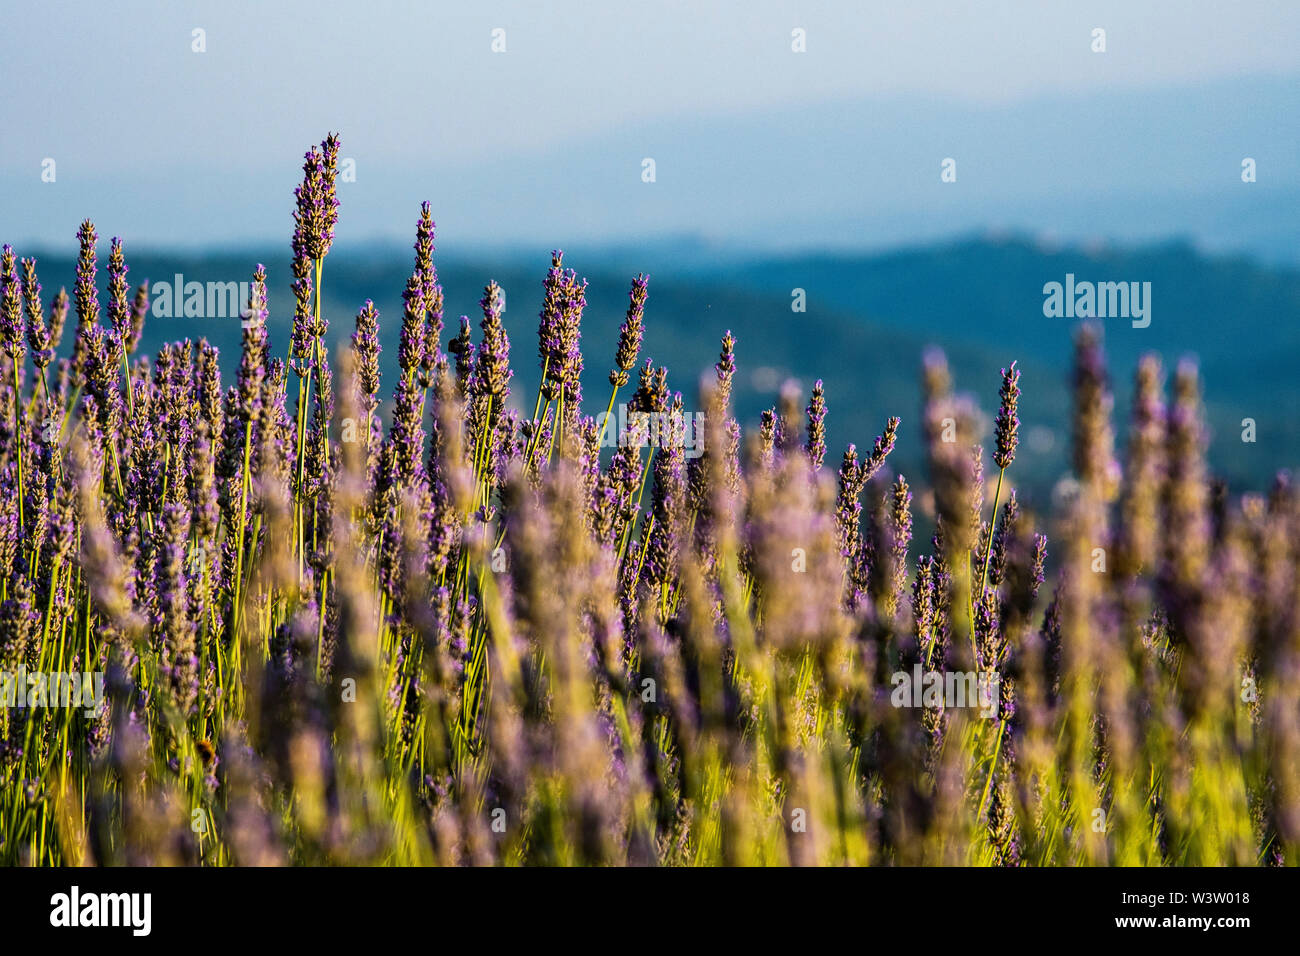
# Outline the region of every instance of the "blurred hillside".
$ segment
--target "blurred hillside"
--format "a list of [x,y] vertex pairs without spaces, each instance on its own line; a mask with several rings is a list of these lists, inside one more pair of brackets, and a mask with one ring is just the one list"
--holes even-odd
[[[1047,247],[1022,239],[972,239],[872,255],[820,254],[763,260],[687,243],[658,244],[641,249],[573,250],[564,261],[591,280],[583,329],[586,407],[593,414],[603,410],[610,390],[606,380],[633,273],[646,270],[651,275],[643,356],[670,367],[670,383],[693,409],[699,376],[716,362],[719,339],[728,328],[738,337],[737,410],[747,425],[775,401],[782,380],[794,377],[807,390],[817,377],[826,381],[830,464],[833,468],[848,441],[869,447],[889,414],[904,419],[892,466],[908,475],[921,474],[919,362],[926,345],[939,345],[947,352],[959,389],[974,391],[990,416],[995,409],[1000,368],[1016,359],[1023,372],[1023,442],[1014,477],[1029,502],[1041,501],[1068,466],[1070,353],[1074,320],[1044,318],[1042,286],[1074,273],[1078,280],[1151,282],[1151,326],[1137,330],[1125,319],[1102,320],[1116,397],[1116,423],[1122,435],[1135,360],[1143,351],[1158,351],[1169,369],[1186,353],[1200,357],[1211,433],[1210,462],[1234,488],[1264,488],[1277,469],[1296,465],[1300,446],[1300,381],[1293,370],[1300,355],[1300,272],[1240,258],[1208,257],[1184,243],[1171,243],[1135,249]],[[435,256],[446,297],[444,345],[465,313],[479,330],[477,304],[486,280],[495,279],[505,289],[513,365],[512,402],[531,411],[537,378],[536,323],[549,249],[474,257]],[[341,245],[327,260],[322,288],[331,341],[347,339],[358,307],[370,297],[380,309],[386,395],[395,369],[402,289],[411,267],[411,250],[383,245],[349,251]],[[131,280],[246,281],[259,260],[267,265],[273,354],[284,355],[292,307],[287,250],[179,256],[137,253],[127,244]],[[240,332],[238,319],[151,318],[142,345],[151,353],[162,341],[205,336],[221,348],[227,377],[235,372]],[[40,256],[39,273],[47,294],[73,282],[74,261],[63,251]],[[1248,416],[1257,422],[1257,443],[1241,442],[1241,421]],[[792,312],[792,290],[804,289],[806,312]]]

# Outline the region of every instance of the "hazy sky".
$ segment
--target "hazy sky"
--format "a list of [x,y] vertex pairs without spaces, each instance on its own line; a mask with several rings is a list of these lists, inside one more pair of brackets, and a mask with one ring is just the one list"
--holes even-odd
[[[30,205],[14,200],[38,188],[41,159],[56,158],[60,184],[82,182],[130,193],[136,201],[171,202],[177,176],[274,172],[278,192],[294,177],[302,150],[329,130],[342,130],[347,153],[369,172],[430,162],[464,164],[534,153],[562,163],[564,144],[654,121],[874,96],[923,96],[985,105],[1060,94],[1173,89],[1233,76],[1291,75],[1300,70],[1300,3],[1187,0],[1096,2],[779,2],[775,0],[427,2],[380,0],[42,0],[38,3],[0,0],[5,27],[0,34],[0,193],[31,218]],[[44,227],[11,222],[0,204],[0,230],[42,236]],[[1094,55],[1089,47],[1093,27],[1107,30],[1107,55]],[[807,53],[791,54],[791,29],[807,30]],[[492,30],[505,30],[506,53],[492,53]],[[205,30],[206,53],[192,52],[195,28]]]

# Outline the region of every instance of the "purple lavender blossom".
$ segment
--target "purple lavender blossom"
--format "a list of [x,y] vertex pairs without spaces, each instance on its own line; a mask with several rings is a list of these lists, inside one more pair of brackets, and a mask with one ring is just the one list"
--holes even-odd
[[486,287],[480,303],[483,313],[481,325],[483,337],[478,354],[478,379],[485,394],[494,396],[500,403],[509,395],[508,383],[513,374],[509,367],[509,339],[501,322],[501,294],[499,286],[493,281]]
[[727,408],[730,402],[733,378],[736,370],[735,357],[735,338],[729,329],[722,338],[722,347],[719,362],[715,364],[715,369],[717,381],[720,407]]
[[318,261],[324,258],[332,245],[334,228],[337,222],[337,201],[335,178],[339,141],[333,133],[329,135],[319,150],[313,145],[304,156],[302,184],[294,191],[298,203],[294,221],[301,232],[302,250],[309,259]]
[[129,342],[131,334],[131,307],[128,300],[127,267],[120,237],[112,237],[110,245],[110,253],[108,265],[108,315],[111,328],[118,343],[124,348]]
[[422,280],[418,273],[413,273],[408,279],[403,294],[404,308],[398,348],[399,366],[403,377],[413,377],[423,361],[423,353],[425,346],[425,306]]
[[379,356],[382,350],[379,339],[378,311],[368,298],[356,318],[356,328],[351,341],[357,356],[357,380],[363,396],[363,408],[372,415],[376,405],[380,382]]
[[640,273],[632,282],[629,298],[630,302],[624,321],[621,326],[615,361],[615,369],[610,372],[609,379],[611,385],[615,387],[626,385],[629,379],[628,373],[636,364],[644,333],[644,310],[648,294],[648,276]]
[[416,255],[415,273],[419,276],[421,287],[421,300],[425,308],[424,335],[421,352],[421,364],[422,385],[427,388],[432,384],[432,376],[440,351],[440,335],[442,330],[444,297],[433,261],[433,254],[435,250],[435,224],[431,217],[430,205],[426,200],[421,207],[421,215],[418,222],[415,247]]
[[823,381],[819,379],[815,382],[810,402],[806,409],[807,419],[807,435],[805,450],[814,471],[820,470],[826,453],[825,432],[825,419],[827,411],[824,395]]
[[54,296],[51,303],[49,329],[50,347],[57,349],[61,341],[63,331],[70,306],[70,299],[65,289],[60,288],[59,292]]
[[5,244],[0,255],[0,345],[11,360],[18,362],[25,353],[23,316],[22,311],[22,291],[15,264],[15,257],[11,245]]
[[54,350],[51,344],[49,331],[45,323],[41,299],[41,285],[37,279],[35,258],[22,259],[22,289],[28,342],[32,351],[34,363],[42,373],[54,358]]
[[1000,392],[1000,405],[995,424],[996,446],[994,461],[1000,469],[1007,469],[1014,459],[1018,443],[1019,420],[1017,415],[1020,392],[1019,383],[1020,373],[1013,360],[1009,368],[1002,370],[1003,380]]
[[566,420],[574,416],[581,400],[580,376],[583,368],[583,360],[580,349],[580,327],[588,281],[578,279],[573,269],[563,269],[563,252],[553,252],[551,269],[545,283],[545,298],[539,325],[539,347],[544,369],[543,392],[552,401],[563,391]]
[[256,419],[262,396],[262,387],[267,371],[268,334],[266,326],[267,315],[265,282],[266,276],[265,267],[259,263],[254,274],[243,332],[243,347],[237,381],[238,410],[243,422],[249,423]]
[[85,220],[77,233],[80,246],[74,297],[80,327],[97,322],[99,318],[98,291],[96,285],[96,259],[95,244],[97,240],[97,233],[91,220]]
[[459,334],[448,344],[448,351],[455,356],[455,368],[457,384],[462,400],[468,400],[475,380],[477,357],[477,349],[472,340],[469,316],[460,316]]
[[149,294],[151,289],[147,279],[138,285],[131,305],[129,326],[124,338],[125,353],[129,356],[135,353],[142,336],[145,320],[149,312],[150,302]]

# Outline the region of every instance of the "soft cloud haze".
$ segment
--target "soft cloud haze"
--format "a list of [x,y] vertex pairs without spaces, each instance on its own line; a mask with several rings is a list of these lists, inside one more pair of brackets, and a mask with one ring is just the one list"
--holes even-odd
[[[1207,231],[1196,219],[1236,220],[1213,190],[1230,187],[1242,155],[1261,159],[1261,193],[1297,172],[1296,77],[1300,67],[1300,7],[1291,3],[916,3],[893,5],[757,2],[669,3],[151,2],[82,2],[6,5],[0,65],[7,92],[0,123],[0,228],[14,241],[66,244],[81,217],[89,214],[138,243],[221,243],[282,238],[301,151],[329,130],[340,130],[358,167],[340,234],[354,239],[406,237],[419,199],[433,199],[444,236],[475,242],[536,241],[548,233],[579,240],[692,232],[732,241],[843,244],[895,241],[984,225],[1107,232],[1086,201],[1056,218],[1049,198],[1063,194],[1133,197],[1149,193],[1167,209],[1151,221],[1156,231]],[[938,159],[959,157],[959,193],[936,197]],[[643,155],[661,163],[653,188],[638,181]],[[790,53],[790,30],[807,29],[807,54]],[[58,183],[39,182],[44,157],[58,162]],[[1107,29],[1107,53],[1089,51],[1090,31]],[[508,53],[491,53],[491,30],[506,29]],[[191,52],[191,30],[205,29],[207,53]]]

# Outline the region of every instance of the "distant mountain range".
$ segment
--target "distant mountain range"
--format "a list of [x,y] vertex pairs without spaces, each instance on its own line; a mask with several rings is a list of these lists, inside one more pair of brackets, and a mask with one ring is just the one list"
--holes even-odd
[[[1024,445],[1014,475],[1030,502],[1041,499],[1067,467],[1069,438],[1069,369],[1073,320],[1045,318],[1043,286],[1073,273],[1079,280],[1151,282],[1151,323],[1140,330],[1123,318],[1102,321],[1117,399],[1116,422],[1122,435],[1135,360],[1143,351],[1158,351],[1170,370],[1182,354],[1198,355],[1203,369],[1214,468],[1236,487],[1265,487],[1274,471],[1300,462],[1300,270],[1258,264],[1243,257],[1209,257],[1182,241],[1137,248],[1044,247],[1028,239],[983,237],[871,255],[822,253],[780,258],[753,258],[686,244],[645,249],[638,265],[625,251],[571,250],[565,262],[591,279],[583,331],[585,404],[594,414],[608,401],[607,376],[634,271],[651,274],[643,356],[670,367],[670,383],[693,409],[700,374],[711,373],[721,335],[730,328],[738,338],[737,408],[748,423],[775,401],[781,381],[791,376],[808,389],[815,378],[824,378],[828,404],[829,461],[833,466],[849,441],[868,447],[890,414],[904,419],[893,465],[908,474],[921,473],[919,364],[923,348],[933,343],[947,351],[959,389],[974,391],[990,416],[995,409],[1000,368],[1017,359],[1023,372]],[[446,343],[462,313],[470,315],[477,335],[477,301],[488,278],[495,278],[506,291],[513,366],[512,401],[530,410],[537,378],[536,319],[550,252],[541,246],[527,255],[512,249],[490,258],[438,256],[437,264],[446,295]],[[331,253],[322,285],[331,339],[345,340],[365,298],[380,307],[386,395],[394,373],[402,289],[411,267],[410,249],[372,247]],[[273,353],[284,354],[292,309],[286,250],[185,256],[129,255],[131,280],[246,281],[259,260],[268,266]],[[205,336],[222,348],[227,375],[234,373],[240,333],[238,318],[154,318],[148,322],[143,348],[151,352],[164,340]],[[40,257],[39,272],[47,293],[73,281],[74,261],[66,255]],[[1257,442],[1241,442],[1241,420],[1256,419]],[[806,312],[791,311],[795,289],[804,290]]]
[[[1300,125],[1300,84],[1295,76],[1216,80],[1197,87],[1160,90],[1101,89],[1086,96],[1055,94],[995,106],[937,97],[884,97],[812,104],[779,104],[753,112],[646,118],[535,154],[508,154],[466,167],[432,155],[415,165],[368,153],[366,143],[343,130],[345,153],[356,161],[356,181],[339,185],[344,208],[338,235],[347,246],[368,240],[407,240],[422,200],[431,201],[444,248],[498,248],[504,243],[577,245],[618,243],[638,250],[687,238],[759,255],[794,249],[886,250],[991,229],[1067,243],[1103,238],[1131,245],[1177,236],[1208,252],[1243,252],[1265,262],[1300,265]],[[298,157],[262,155],[256,143],[240,143],[235,155],[214,150],[209,166],[179,168],[158,163],[110,177],[99,175],[93,157],[60,157],[57,185],[39,182],[39,158],[11,149],[0,155],[0,233],[10,241],[66,242],[87,215],[107,234],[210,251],[214,243],[242,245],[287,234]],[[956,160],[956,182],[940,182],[941,161]],[[1241,182],[1243,159],[1254,159],[1257,182]],[[641,181],[644,158],[655,159],[655,182]],[[483,135],[491,140],[493,118],[485,117]]]

